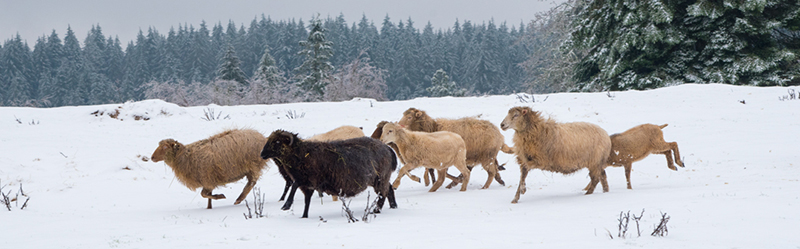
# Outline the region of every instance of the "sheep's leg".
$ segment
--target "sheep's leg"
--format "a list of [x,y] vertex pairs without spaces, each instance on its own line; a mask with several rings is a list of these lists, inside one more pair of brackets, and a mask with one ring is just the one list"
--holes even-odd
[[411,164],[406,164],[400,169],[397,177],[395,181],[393,182],[392,187],[396,189],[397,188],[399,187],[400,183],[401,180],[404,175],[407,175],[410,170],[412,170],[418,166]]
[[494,165],[496,166],[497,170],[495,175],[495,179],[501,186],[505,186],[505,184],[501,177],[499,173],[499,171],[506,169],[500,165],[496,158],[494,160]]
[[603,188],[603,192],[607,192],[609,191],[609,187],[607,181],[607,176],[605,170],[604,170],[601,165],[601,178],[600,182],[601,182]]
[[297,185],[295,181],[293,184],[292,182],[291,190],[289,193],[289,195],[281,209],[285,211],[290,209],[292,205],[294,200],[294,196],[298,187],[298,183]]
[[680,167],[684,167],[684,163],[681,160],[681,159],[677,143],[675,142],[671,142],[669,143],[668,143],[672,152],[673,152],[675,157],[675,161]]
[[419,177],[416,176],[412,174],[408,173],[405,175],[412,180],[418,182],[418,183],[421,182]]
[[[603,176],[605,173],[601,166],[600,169],[590,169],[589,175],[591,180],[589,188],[586,193],[586,195],[591,194],[592,194],[595,188],[598,183],[603,182]],[[603,187],[604,188],[604,192],[607,192],[608,187],[607,182],[606,180]]]
[[426,188],[429,185],[431,181],[429,178],[431,177],[433,173],[431,172],[429,175],[429,171],[433,169],[425,169],[424,176],[423,176],[425,183]]
[[493,165],[491,161],[487,162],[482,162],[483,167],[486,171],[488,175],[487,180],[481,189],[487,189],[491,184],[494,179],[498,174],[497,169],[497,165]]
[[286,179],[285,184],[284,190],[282,195],[279,200],[280,201],[284,201],[287,193],[289,189],[292,185],[293,182],[290,179]]
[[428,182],[428,177],[430,178],[430,182],[435,182],[436,180],[436,178],[434,174],[435,170],[431,168],[427,168],[426,170],[425,179],[425,186],[428,186],[429,180]]
[[625,173],[627,184],[627,189],[632,189],[632,187],[630,179],[630,175],[632,168],[632,163],[628,163],[624,165]]
[[208,199],[207,209],[212,209],[212,205],[211,203],[212,199],[214,200],[219,199],[223,199],[227,198],[223,195],[225,194],[212,194],[212,189],[207,188],[203,188],[201,192],[201,196]]
[[434,192],[443,184],[444,180],[443,176],[442,178],[441,176],[445,174],[446,174],[447,167],[443,169],[439,169],[438,172],[440,176],[436,181],[433,185],[429,192]]
[[249,175],[245,176],[247,177],[248,181],[244,188],[242,192],[234,203],[234,205],[237,205],[241,203],[246,197],[252,189],[256,183],[258,179]]
[[388,192],[388,196],[389,204],[391,209],[395,209],[398,207],[397,205],[395,196],[393,188],[389,188]]
[[[458,163],[454,166],[461,171],[463,178],[462,182],[461,180],[461,186],[462,184],[460,191],[466,191],[470,177],[471,173],[471,169],[467,168],[465,164],[463,163]],[[445,171],[446,173],[446,168]]]
[[520,165],[520,170],[521,172],[519,185],[515,196],[513,200],[512,199],[512,203],[518,203],[518,201],[520,197],[520,195],[525,194],[526,190],[527,190],[525,180],[526,182],[526,178],[529,171],[530,170],[525,167],[525,165]]
[[302,190],[304,194],[305,203],[303,215],[301,218],[308,218],[308,212],[311,201],[311,199],[313,195],[314,190],[312,189],[304,188],[300,190]]

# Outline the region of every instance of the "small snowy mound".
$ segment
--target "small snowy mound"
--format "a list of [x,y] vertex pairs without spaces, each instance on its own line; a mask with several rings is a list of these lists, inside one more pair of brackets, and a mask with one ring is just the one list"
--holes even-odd
[[91,113],[91,114],[98,117],[105,116],[122,121],[128,120],[141,121],[146,121],[153,118],[164,117],[169,117],[175,115],[182,115],[186,114],[186,110],[178,105],[158,99],[151,99],[135,102],[126,102],[120,105],[111,105],[99,106],[101,108]]

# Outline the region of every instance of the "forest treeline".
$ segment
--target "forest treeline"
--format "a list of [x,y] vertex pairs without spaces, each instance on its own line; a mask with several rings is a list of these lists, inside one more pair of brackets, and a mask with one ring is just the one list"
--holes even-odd
[[[220,70],[229,47],[233,49],[241,70],[247,78],[253,78],[265,51],[269,51],[275,65],[291,85],[297,69],[307,59],[298,54],[303,50],[299,42],[308,40],[311,27],[300,20],[274,20],[262,16],[251,21],[249,25],[237,25],[231,21],[225,26],[219,23],[210,26],[206,23],[183,25],[170,29],[166,34],[152,28],[139,32],[135,40],[123,46],[119,39],[103,34],[101,26],[93,26],[80,44],[76,33],[68,28],[62,41],[55,29],[49,35],[38,38],[32,49],[18,36],[8,40],[0,47],[0,65],[3,71],[2,105],[53,106],[113,103],[146,98],[148,82],[206,85],[220,78]],[[497,25],[493,21],[477,24],[467,21],[456,21],[452,28],[436,31],[429,23],[420,30],[411,19],[394,22],[387,16],[378,27],[364,16],[359,22],[349,23],[341,16],[320,20],[325,30],[325,36],[332,44],[333,55],[328,59],[335,69],[341,69],[356,60],[368,59],[370,65],[380,70],[386,86],[384,99],[406,99],[429,95],[427,88],[431,87],[431,78],[439,68],[449,74],[452,81],[472,95],[509,93],[523,90],[523,71],[519,64],[527,58],[528,51],[519,41],[524,34],[524,24],[512,28],[504,23]]]

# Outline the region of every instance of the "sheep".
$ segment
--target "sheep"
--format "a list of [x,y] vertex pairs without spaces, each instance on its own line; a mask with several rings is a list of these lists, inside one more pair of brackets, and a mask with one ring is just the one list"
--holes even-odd
[[[330,141],[350,139],[351,138],[364,137],[365,135],[360,127],[350,126],[345,125],[324,133],[318,134],[306,139],[306,141],[328,142]],[[283,201],[288,189],[292,184],[291,179],[287,179],[283,194],[280,201]],[[338,196],[332,196],[332,201],[338,201]],[[320,191],[319,196],[322,197],[322,193]]]
[[673,152],[675,161],[679,166],[684,167],[683,163],[680,158],[677,142],[666,142],[663,137],[662,129],[669,124],[660,125],[648,124],[643,124],[632,128],[622,133],[614,134],[610,136],[611,144],[611,150],[606,165],[617,167],[624,167],[627,184],[627,189],[632,189],[630,179],[630,175],[632,163],[639,161],[651,154],[665,154],[668,168],[677,171],[677,169],[673,163]]
[[315,135],[305,140],[310,141],[327,142],[337,140],[343,140],[352,138],[363,137],[365,136],[361,128],[353,126],[349,126],[345,125],[347,126],[342,126],[332,130],[325,133]]
[[393,188],[399,187],[401,178],[411,170],[418,167],[423,166],[429,168],[437,169],[440,176],[433,185],[429,192],[435,192],[442,184],[447,170],[450,166],[454,166],[462,173],[463,179],[460,191],[465,191],[470,177],[470,172],[466,165],[466,146],[462,138],[456,133],[445,131],[433,132],[433,133],[409,131],[393,123],[386,123],[381,134],[381,141],[385,143],[395,143],[406,162],[406,163],[400,170],[396,179],[393,183]]
[[467,147],[467,155],[466,162],[470,171],[476,164],[481,164],[488,174],[488,178],[482,188],[485,189],[489,187],[493,178],[500,184],[504,186],[505,184],[498,172],[503,169],[498,163],[496,158],[499,151],[510,154],[513,154],[513,149],[505,144],[503,136],[500,131],[495,125],[488,121],[469,117],[458,119],[446,119],[442,118],[434,119],[427,115],[425,111],[419,110],[415,108],[410,108],[404,112],[402,117],[398,124],[412,131],[434,132],[439,131],[448,131],[456,133],[462,137]]
[[251,129],[230,129],[202,140],[186,145],[180,143],[173,139],[165,139],[160,141],[158,146],[151,156],[153,162],[159,162],[163,160],[167,165],[171,167],[177,178],[182,184],[193,191],[202,186],[201,196],[208,199],[207,209],[212,209],[211,200],[226,199],[225,194],[212,194],[212,190],[219,186],[234,182],[246,177],[248,181],[241,193],[233,204],[238,204],[242,202],[256,183],[261,174],[262,169],[267,166],[267,161],[259,157],[260,148],[266,142],[266,138],[259,132]]
[[611,145],[610,139],[606,131],[596,125],[584,122],[558,123],[549,118],[545,119],[537,112],[528,107],[514,107],[509,110],[507,115],[500,125],[503,130],[512,129],[516,131],[513,138],[514,144],[514,149],[517,161],[520,165],[520,182],[515,196],[511,203],[517,203],[521,194],[526,193],[526,186],[525,182],[528,172],[532,169],[537,169],[565,174],[571,174],[583,168],[588,168],[591,181],[585,194],[592,194],[598,182],[602,183],[604,192],[608,192],[608,187],[604,169],[608,158]]
[[[380,140],[384,125],[389,121],[380,121],[373,132],[370,137],[376,139]],[[434,169],[429,168],[425,171],[425,175],[423,177],[425,181],[425,186],[429,186],[430,182],[435,181]],[[395,152],[398,158],[403,165],[405,162],[401,154],[400,154],[396,144],[392,142],[388,143],[388,144]],[[409,174],[406,175],[414,181],[420,182],[419,177]],[[454,179],[456,178],[448,174],[449,178]]]
[[305,205],[302,218],[307,218],[310,201],[313,191],[324,192],[328,194],[343,197],[352,197],[365,190],[367,186],[372,186],[379,197],[374,213],[379,213],[388,197],[391,209],[397,207],[394,192],[389,183],[392,173],[397,167],[396,156],[389,147],[372,138],[364,137],[328,142],[303,141],[296,134],[281,130],[276,130],[267,139],[260,154],[262,159],[273,159],[294,182],[288,198],[282,209],[287,210],[291,207],[296,188],[300,188],[305,196]]

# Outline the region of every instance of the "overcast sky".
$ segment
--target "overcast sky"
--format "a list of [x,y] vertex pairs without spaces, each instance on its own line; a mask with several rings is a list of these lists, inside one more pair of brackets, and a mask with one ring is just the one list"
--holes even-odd
[[363,0],[286,0],[282,1],[268,0],[235,0],[221,1],[199,0],[0,0],[0,40],[4,41],[13,37],[18,33],[32,48],[38,37],[50,34],[53,29],[63,41],[68,25],[72,28],[81,43],[94,23],[99,24],[105,36],[118,36],[124,46],[135,37],[140,29],[146,32],[148,27],[155,27],[161,34],[166,34],[171,26],[177,28],[178,24],[190,24],[196,27],[203,19],[211,26],[218,21],[226,25],[230,19],[238,25],[248,26],[254,18],[263,14],[275,20],[300,19],[307,23],[310,18],[318,12],[323,17],[331,16],[335,17],[342,13],[349,24],[359,21],[363,14],[379,28],[386,14],[394,23],[411,18],[416,28],[422,29],[429,20],[436,29],[452,27],[456,20],[469,20],[475,23],[482,23],[493,19],[498,25],[504,21],[510,26],[518,27],[521,22],[528,23],[536,13],[550,8],[562,0],[499,0],[485,1],[463,0],[395,0],[391,1]]

